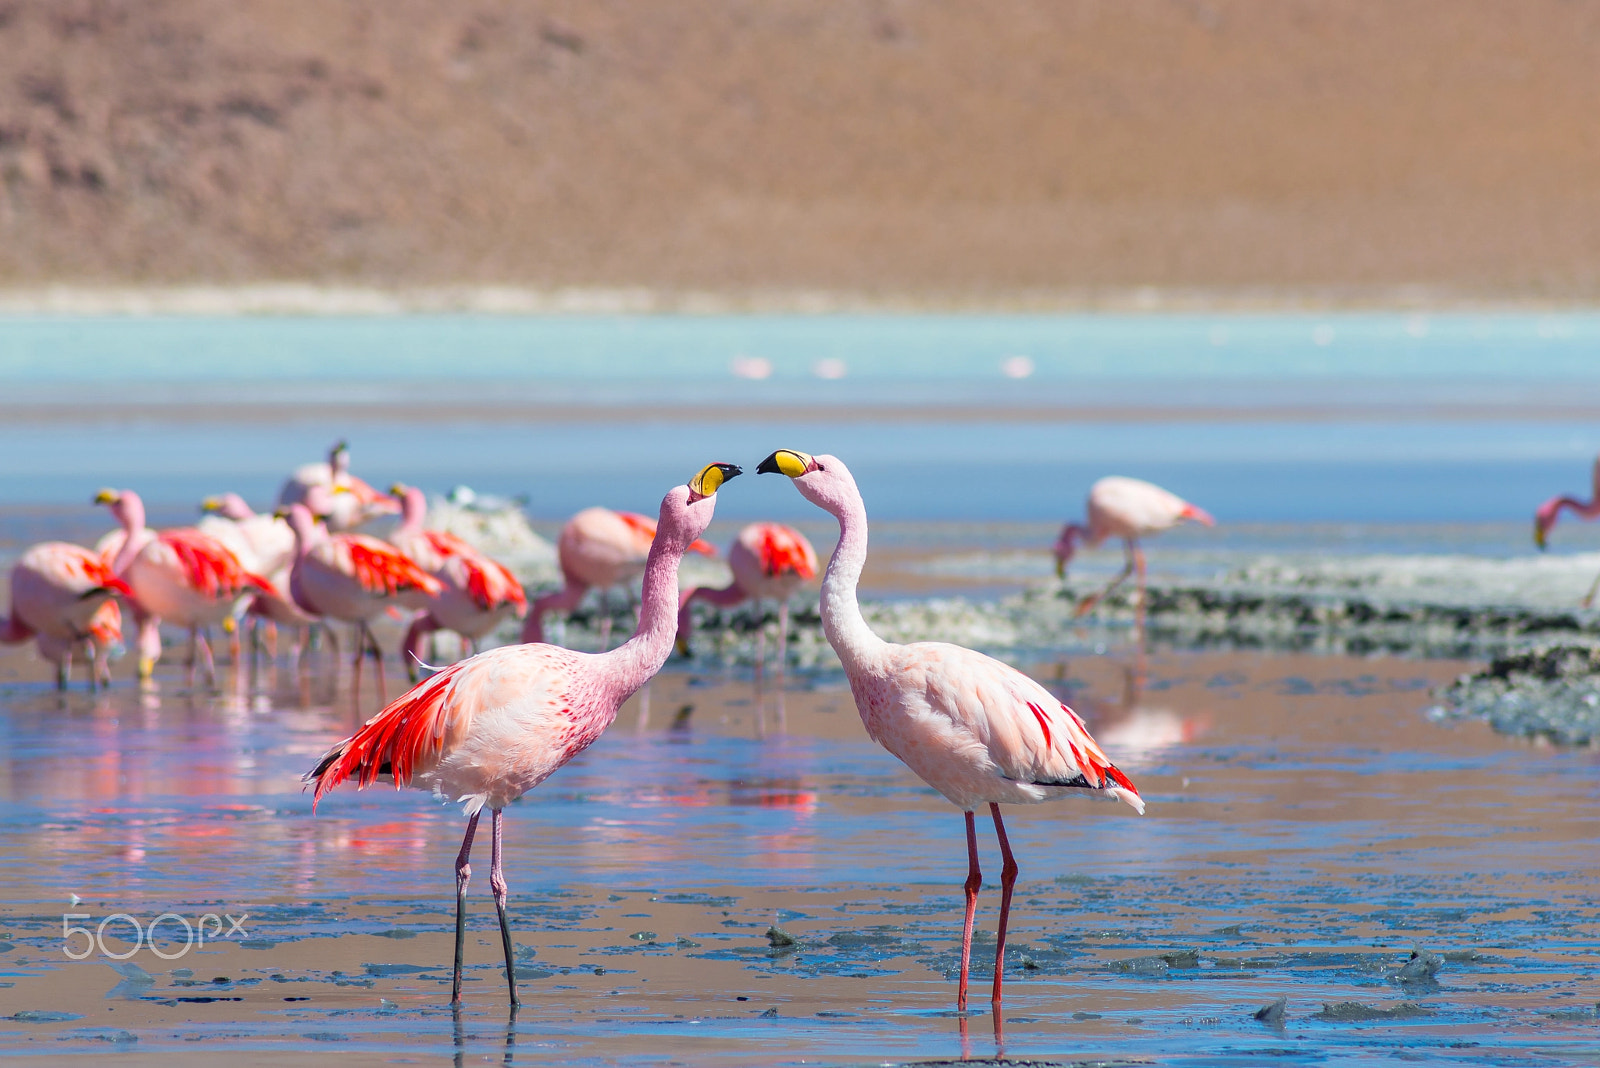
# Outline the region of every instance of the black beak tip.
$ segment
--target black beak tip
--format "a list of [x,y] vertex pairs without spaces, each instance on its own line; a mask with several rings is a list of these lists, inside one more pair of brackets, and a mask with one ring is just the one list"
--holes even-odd
[[760,462],[756,469],[758,474],[765,473],[781,473],[777,463],[777,453],[776,451]]
[[742,468],[735,464],[728,463],[724,463],[719,465],[724,475],[724,481],[741,475],[743,472]]

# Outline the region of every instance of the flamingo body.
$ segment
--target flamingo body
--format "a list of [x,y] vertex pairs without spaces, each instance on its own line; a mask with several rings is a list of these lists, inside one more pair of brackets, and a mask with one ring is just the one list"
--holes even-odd
[[396,512],[395,502],[387,495],[380,493],[369,484],[349,472],[349,453],[347,444],[341,440],[332,447],[327,461],[304,464],[297,468],[279,491],[279,507],[285,509],[295,504],[311,505],[315,490],[337,491],[328,499],[327,512],[319,511],[324,517],[330,531],[339,532],[352,529],[374,518]]
[[452,630],[474,643],[488,635],[507,618],[527,612],[527,601],[520,583],[509,570],[456,535],[423,528],[427,504],[420,489],[396,485],[402,507],[402,522],[390,541],[421,568],[439,580],[442,588],[425,616],[415,622],[405,647],[418,654],[425,633],[438,629]]
[[58,680],[65,685],[65,670],[75,647],[89,641],[91,659],[103,662],[104,653],[121,643],[121,614],[114,595],[133,596],[130,587],[116,575],[99,555],[80,546],[62,542],[43,542],[27,549],[11,570],[11,614],[0,622],[0,640],[16,643],[33,638],[41,656],[59,666]]
[[304,505],[293,505],[290,521],[297,535],[298,554],[291,573],[290,590],[296,604],[309,613],[358,624],[369,621],[393,605],[415,605],[417,598],[428,599],[440,593],[440,583],[396,548],[370,535],[346,533],[330,535],[315,529]]
[[1112,537],[1121,538],[1125,544],[1127,559],[1124,569],[1103,589],[1079,602],[1076,614],[1083,615],[1128,577],[1136,571],[1141,621],[1145,580],[1145,562],[1139,539],[1170,529],[1183,521],[1194,521],[1206,526],[1214,525],[1214,519],[1202,509],[1149,482],[1122,476],[1108,476],[1097,481],[1091,488],[1086,505],[1086,525],[1071,522],[1064,526],[1054,548],[1058,577],[1063,577],[1080,539],[1091,548]]

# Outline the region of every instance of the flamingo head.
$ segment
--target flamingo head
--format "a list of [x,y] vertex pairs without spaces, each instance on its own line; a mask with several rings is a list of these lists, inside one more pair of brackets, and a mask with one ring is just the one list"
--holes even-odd
[[206,497],[201,504],[202,514],[214,514],[237,522],[252,518],[255,514],[252,508],[236,493],[229,492],[221,495]]
[[94,504],[108,506],[112,514],[126,530],[138,530],[144,526],[145,513],[140,496],[131,490],[120,491],[107,488],[99,491],[93,500]]
[[803,497],[827,511],[837,516],[849,509],[860,505],[860,493],[848,468],[835,456],[823,454],[815,456],[794,450],[777,450],[758,465],[758,473],[779,473],[790,477]]
[[1075,523],[1068,523],[1063,528],[1054,546],[1052,551],[1056,561],[1056,572],[1058,579],[1064,579],[1067,566],[1076,551],[1077,543],[1082,533],[1082,527]]
[[743,473],[737,465],[725,463],[713,463],[702,468],[687,485],[676,487],[663,499],[659,515],[656,538],[668,537],[670,545],[681,546],[680,552],[695,548],[713,517],[716,491],[728,480]]
[[1563,499],[1558,497],[1547,501],[1538,508],[1535,515],[1534,528],[1534,541],[1537,548],[1542,551],[1546,549],[1549,530],[1555,525]]
[[399,503],[403,527],[421,529],[427,510],[426,497],[420,488],[406,485],[397,481],[389,489],[389,495]]
[[349,448],[346,440],[340,438],[329,450],[329,460],[330,472],[336,482],[349,471]]

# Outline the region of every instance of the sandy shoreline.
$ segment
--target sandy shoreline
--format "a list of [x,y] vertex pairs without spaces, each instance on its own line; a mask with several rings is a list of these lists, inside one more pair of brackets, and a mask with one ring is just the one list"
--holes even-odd
[[532,287],[513,285],[384,286],[306,281],[285,281],[224,285],[196,284],[148,285],[55,284],[0,288],[0,316],[173,316],[177,317],[479,315],[628,315],[1026,313],[1259,313],[1325,311],[1593,311],[1595,302],[1575,298],[1518,296],[1499,297],[1438,286],[1218,287],[1131,287],[1024,289],[1003,293],[873,293],[845,290],[770,288],[702,290],[641,287]]

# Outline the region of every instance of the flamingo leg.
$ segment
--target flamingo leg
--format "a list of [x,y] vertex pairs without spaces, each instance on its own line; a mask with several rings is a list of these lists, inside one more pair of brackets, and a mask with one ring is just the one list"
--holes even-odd
[[612,623],[609,588],[599,591],[599,610],[600,614],[599,625],[600,647],[602,652],[609,650],[609,641]]
[[[208,685],[215,685],[216,677],[214,659],[205,629],[200,629],[193,632],[196,648],[200,654],[205,668]],[[191,685],[193,669],[191,666]]]
[[1012,853],[997,802],[990,805],[1003,860],[1002,877],[1002,895],[997,932],[997,943],[992,996],[992,1002],[997,1029],[1001,1004],[1006,938],[1012,896],[1019,869]]
[[775,683],[777,706],[778,728],[780,733],[786,733],[786,714],[784,688],[787,660],[789,610],[786,598],[778,604],[778,654]]
[[455,871],[456,875],[457,905],[455,936],[452,1005],[458,1005],[461,1001],[461,991],[465,933],[465,907],[466,893],[471,874],[470,853],[480,813],[474,813],[468,821],[461,849],[457,857]]
[[513,1009],[520,1006],[515,976],[514,951],[506,911],[508,891],[502,868],[502,835],[503,811],[497,808],[492,811],[492,841],[490,881],[497,911],[505,960],[505,967],[511,1005]]
[[1597,594],[1600,593],[1600,575],[1597,575],[1595,580],[1582,602],[1580,607],[1587,608],[1591,608]]
[[754,657],[754,679],[758,697],[762,689],[765,654],[765,636],[764,615],[761,609],[761,604],[758,600],[755,605],[757,616]]
[[387,705],[386,682],[384,671],[383,655],[379,643],[368,625],[364,621],[361,625],[367,646],[375,661],[375,672],[381,704]]
[[410,682],[414,683],[418,682],[424,649],[424,644],[437,625],[429,613],[423,613],[412,622],[401,644],[401,654]]
[[1137,598],[1135,625],[1136,631],[1142,641],[1145,620],[1147,591],[1146,582],[1146,561],[1141,547],[1135,543],[1131,543],[1133,559],[1136,568]]
[[1135,557],[1137,549],[1134,543],[1130,540],[1125,543],[1127,552],[1125,567],[1106,587],[1082,601],[1077,606],[1074,615],[1080,617],[1084,615],[1134,573],[1136,568]]
[[57,689],[63,691],[67,689],[70,681],[71,648],[67,648],[61,659],[57,664]]
[[958,987],[958,1011],[964,1012],[967,1004],[971,946],[977,898],[982,879],[978,857],[974,813],[968,810],[965,815],[968,848],[969,874],[964,886],[965,898],[965,908],[960,975]]
[[[359,705],[359,696],[362,662],[365,656],[364,633],[364,623],[358,623],[354,629],[353,646],[355,651],[352,662],[353,669],[352,690],[352,703]],[[337,652],[334,661],[337,665]],[[335,692],[337,683],[335,678]]]

